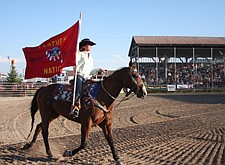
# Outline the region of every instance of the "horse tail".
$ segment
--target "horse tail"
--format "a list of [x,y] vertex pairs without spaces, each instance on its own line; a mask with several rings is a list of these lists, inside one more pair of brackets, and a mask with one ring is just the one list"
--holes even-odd
[[39,92],[43,87],[42,87],[38,89],[35,94],[31,102],[30,111],[31,109],[31,117],[32,119],[30,132],[27,138],[28,139],[31,134],[31,133],[33,129],[35,119],[35,115],[38,110],[37,97],[37,96]]

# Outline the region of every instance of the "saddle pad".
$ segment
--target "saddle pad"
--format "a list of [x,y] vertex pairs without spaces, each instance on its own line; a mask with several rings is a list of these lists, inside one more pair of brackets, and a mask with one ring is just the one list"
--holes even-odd
[[83,97],[85,98],[89,97],[88,98],[90,97],[89,94],[91,95],[93,99],[96,99],[100,88],[100,82],[93,82],[89,84],[88,85],[88,89],[89,93],[87,92],[85,92]]
[[[69,85],[61,84],[59,84],[54,91],[53,94],[55,100],[60,100],[72,102],[73,96],[73,86]],[[88,84],[87,85],[87,89],[89,92],[89,93],[87,92],[86,91],[82,97],[89,98],[91,94],[92,98],[96,99],[97,96],[100,88],[100,83],[98,82],[93,82]]]
[[73,96],[73,86],[69,85],[61,84],[59,84],[54,91],[53,94],[55,100],[60,100],[72,102]]

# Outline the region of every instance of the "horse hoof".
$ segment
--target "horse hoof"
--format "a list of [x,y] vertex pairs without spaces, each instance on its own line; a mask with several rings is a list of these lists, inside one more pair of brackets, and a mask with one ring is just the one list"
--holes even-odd
[[24,150],[29,149],[32,145],[30,143],[27,143],[23,146],[22,150]]
[[48,155],[47,159],[50,161],[55,161],[59,159],[57,158],[52,155]]
[[119,158],[116,162],[116,165],[123,165],[123,164]]
[[72,157],[73,155],[71,150],[66,150],[63,155],[65,157]]
[[48,154],[48,159],[53,159],[53,155],[52,154]]

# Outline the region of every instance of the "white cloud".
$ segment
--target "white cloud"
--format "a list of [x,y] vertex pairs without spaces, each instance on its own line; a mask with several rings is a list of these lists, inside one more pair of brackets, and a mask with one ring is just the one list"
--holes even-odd
[[127,60],[127,57],[126,59],[122,56],[118,55],[112,55],[112,57],[116,60],[122,61]]
[[0,63],[8,63],[9,61],[9,59],[7,58],[3,58],[1,55],[0,57]]
[[23,63],[24,61],[24,59],[22,58],[14,58],[15,62],[15,64],[19,63]]
[[122,67],[128,66],[129,60],[129,58],[124,56],[118,55],[114,54],[116,55],[113,55],[110,57],[102,59],[94,59],[94,67],[97,68],[102,68],[112,70],[110,69],[114,70]]
[[9,63],[11,60],[14,60],[15,63],[23,63],[24,62],[24,58],[10,58],[10,61],[9,61],[8,57],[6,58],[2,58],[4,57],[0,56],[0,63]]
[[5,74],[9,72],[10,68],[11,62],[9,62],[13,59],[14,59],[16,68],[19,73],[23,73],[23,71],[25,67],[25,62],[24,58],[10,58],[10,61],[9,61],[8,57],[5,57],[5,58],[1,56],[0,57],[0,73],[5,73]]

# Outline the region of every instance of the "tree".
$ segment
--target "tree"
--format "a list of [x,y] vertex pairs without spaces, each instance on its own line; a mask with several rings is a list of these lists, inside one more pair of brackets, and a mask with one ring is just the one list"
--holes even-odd
[[13,83],[14,82],[21,82],[22,80],[23,79],[19,78],[19,75],[17,71],[16,72],[16,68],[13,64],[12,67],[6,78],[6,81],[9,82]]

